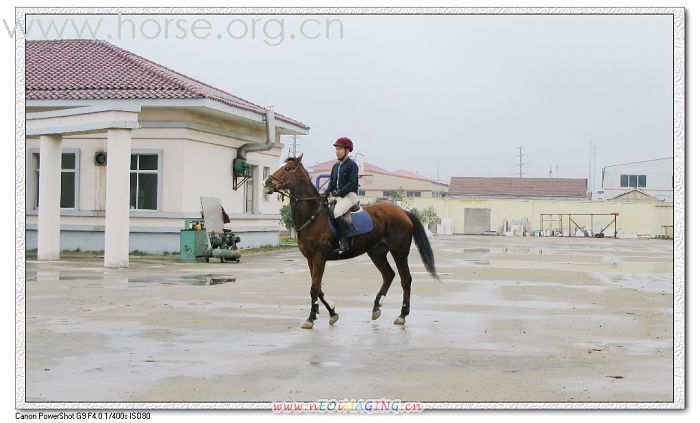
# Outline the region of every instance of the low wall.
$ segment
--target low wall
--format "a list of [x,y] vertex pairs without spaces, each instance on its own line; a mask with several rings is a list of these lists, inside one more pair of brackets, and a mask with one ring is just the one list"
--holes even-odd
[[[454,234],[465,234],[465,209],[485,209],[490,218],[490,231],[498,231],[502,228],[504,220],[517,221],[527,218],[533,230],[550,228],[550,223],[546,223],[540,227],[540,215],[544,213],[549,214],[602,214],[619,213],[617,220],[617,228],[625,235],[633,235],[648,234],[653,236],[666,234],[664,225],[673,225],[673,207],[671,203],[659,202],[630,202],[571,200],[486,199],[430,198],[411,198],[408,205],[421,210],[432,205],[440,217],[452,219]],[[613,216],[595,216],[593,224],[594,230],[606,226]],[[591,226],[591,217],[571,216],[580,225]],[[568,216],[563,216],[563,228],[566,236],[568,233]],[[551,227],[559,227],[559,222],[553,222]]]

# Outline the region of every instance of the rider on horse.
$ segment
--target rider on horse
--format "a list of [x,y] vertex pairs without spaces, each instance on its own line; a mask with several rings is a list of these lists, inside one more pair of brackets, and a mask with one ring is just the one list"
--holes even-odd
[[344,219],[343,215],[347,212],[357,203],[358,189],[358,174],[359,170],[357,164],[349,157],[349,153],[353,151],[353,143],[349,138],[341,137],[334,144],[336,155],[338,162],[332,167],[330,182],[324,195],[335,197],[334,219],[339,229],[339,245],[334,252],[340,256],[349,250],[349,238],[347,234],[350,229],[348,222]]

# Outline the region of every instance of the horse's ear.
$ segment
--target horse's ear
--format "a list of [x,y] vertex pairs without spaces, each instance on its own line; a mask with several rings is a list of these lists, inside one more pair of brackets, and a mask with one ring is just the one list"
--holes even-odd
[[299,162],[301,162],[303,157],[303,153],[295,159]]

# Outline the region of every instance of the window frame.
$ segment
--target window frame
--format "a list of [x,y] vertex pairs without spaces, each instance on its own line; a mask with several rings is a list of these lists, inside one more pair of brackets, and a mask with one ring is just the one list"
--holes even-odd
[[[623,174],[625,175],[620,175],[620,187],[625,188],[629,187],[629,175]],[[623,184],[623,180],[625,181]]]
[[[637,184],[638,188],[646,188],[646,179],[647,175],[637,175]],[[644,181],[644,182],[643,186],[640,182],[640,181],[642,177]]]
[[[270,174],[271,168],[267,166],[263,166],[262,175],[262,182],[266,181]],[[263,200],[265,201],[269,201],[270,194],[267,194],[264,189],[263,192]]]
[[[251,177],[244,183],[243,214],[257,214],[259,211],[259,205],[256,197],[258,193],[256,189],[257,175],[260,170],[259,165],[253,164],[248,162],[251,167]],[[249,191],[252,187],[250,210],[248,212],[248,201]]]
[[[131,208],[131,203],[129,199],[129,210],[132,212],[160,212],[162,208],[163,159],[163,149],[131,149],[129,164],[131,164],[131,156],[137,155],[157,155],[157,168],[155,171],[151,170],[132,170],[130,165],[129,172],[129,195],[131,199],[131,191],[130,182],[132,173],[157,174],[156,209],[151,209]],[[136,186],[138,191],[138,181]],[[107,153],[109,157],[109,152],[107,152]],[[138,202],[138,196],[137,198],[137,204]]]
[[[40,166],[40,148],[32,148],[26,150],[27,156],[27,166],[25,186],[27,191],[25,197],[26,204],[25,209],[38,211],[38,193]],[[71,171],[75,174],[74,183],[74,207],[60,207],[60,210],[80,210],[80,185],[81,149],[77,148],[61,148],[61,155],[66,154],[74,154],[75,158],[75,168]],[[39,159],[39,167],[35,161],[35,154]],[[61,175],[64,171],[62,164],[62,156],[61,159]],[[59,202],[62,194],[63,193],[59,193]],[[61,189],[63,189],[63,185],[61,182]]]

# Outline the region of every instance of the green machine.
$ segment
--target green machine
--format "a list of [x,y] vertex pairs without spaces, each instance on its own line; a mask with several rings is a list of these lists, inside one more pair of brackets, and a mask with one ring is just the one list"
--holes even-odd
[[204,257],[208,247],[207,237],[207,233],[203,219],[199,220],[185,220],[185,229],[180,231],[180,262],[196,262],[198,257]]

